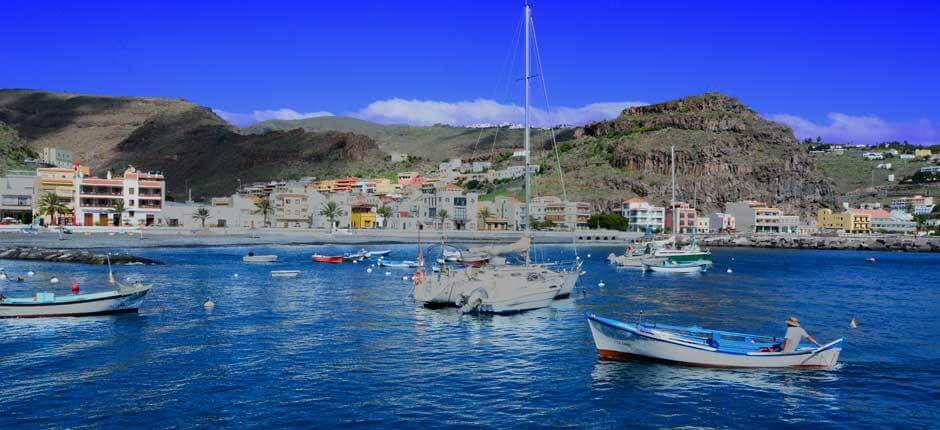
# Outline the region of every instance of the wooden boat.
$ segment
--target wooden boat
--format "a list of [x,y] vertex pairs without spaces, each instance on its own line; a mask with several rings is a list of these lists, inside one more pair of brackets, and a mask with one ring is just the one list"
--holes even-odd
[[667,259],[648,259],[642,263],[645,271],[665,273],[694,273],[705,272],[713,263],[709,260],[702,260],[690,262],[677,262]]
[[301,272],[298,270],[275,270],[270,272],[272,277],[290,278],[298,276]]
[[645,359],[692,366],[744,368],[829,368],[836,365],[844,342],[841,338],[819,347],[803,345],[792,352],[778,351],[783,338],[694,328],[644,323],[632,324],[588,314],[587,319],[600,358],[617,360],[632,359]]
[[412,261],[391,261],[380,259],[377,263],[378,267],[399,268],[417,268],[419,263]]
[[278,257],[277,255],[253,255],[251,252],[243,257],[243,262],[250,263],[269,263],[276,262]]
[[19,298],[8,298],[0,296],[0,318],[68,317],[89,316],[136,312],[151,286],[138,283],[130,287],[122,286],[117,290],[95,293],[61,296],[48,292],[38,292],[33,297]]
[[334,264],[339,263],[343,263],[345,257],[341,256],[329,256],[317,254],[314,254],[311,258],[313,262],[326,263],[332,263]]

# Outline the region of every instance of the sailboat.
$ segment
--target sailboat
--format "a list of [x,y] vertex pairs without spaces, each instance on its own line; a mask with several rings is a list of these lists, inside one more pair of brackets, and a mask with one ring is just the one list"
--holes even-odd
[[[660,249],[653,253],[653,258],[642,261],[643,268],[647,271],[673,273],[686,273],[703,272],[712,266],[711,255],[710,251],[701,249],[698,245],[695,234],[695,229],[693,225],[691,243],[685,247],[679,248]],[[673,225],[673,234],[672,238],[673,246],[677,243],[676,238],[679,228],[679,220],[676,201],[676,180],[675,147],[671,146],[671,197]]]
[[[426,306],[457,306],[463,312],[507,314],[549,307],[556,298],[570,295],[580,274],[580,263],[569,270],[552,270],[553,265],[532,263],[530,259],[531,239],[529,221],[530,187],[530,80],[533,76],[530,72],[530,59],[531,7],[527,2],[524,7],[525,57],[524,96],[525,101],[524,120],[524,150],[525,154],[524,175],[525,180],[524,233],[517,242],[507,245],[500,245],[471,249],[470,254],[489,256],[487,264],[462,270],[444,269],[425,277],[421,263],[416,273],[413,294],[414,299]],[[505,255],[517,254],[524,258],[524,264],[508,264]]]

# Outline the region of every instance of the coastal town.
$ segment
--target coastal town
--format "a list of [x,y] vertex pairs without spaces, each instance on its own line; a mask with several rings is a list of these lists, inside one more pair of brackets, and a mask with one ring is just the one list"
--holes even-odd
[[[112,227],[188,229],[258,229],[379,230],[409,232],[425,230],[462,231],[520,231],[529,223],[534,230],[568,231],[606,228],[644,234],[671,233],[704,235],[740,233],[805,235],[834,234],[863,235],[925,235],[937,228],[936,205],[932,196],[896,196],[885,202],[875,200],[834,208],[822,208],[807,218],[757,200],[728,201],[720,212],[697,209],[694,201],[656,202],[639,197],[625,198],[621,204],[600,211],[587,202],[569,201],[555,195],[533,197],[527,221],[519,198],[512,193],[485,195],[468,188],[466,184],[515,180],[525,175],[524,167],[516,164],[497,170],[490,161],[465,162],[458,157],[439,164],[434,172],[403,171],[386,178],[345,177],[332,179],[310,177],[293,180],[277,180],[241,185],[233,195],[213,197],[204,202],[168,200],[165,176],[157,172],[142,172],[130,165],[127,170],[98,177],[90,174],[89,168],[73,161],[71,151],[45,147],[36,169],[10,171],[0,178],[2,228],[8,230],[30,226],[81,228],[86,231]],[[887,154],[891,157],[933,160],[938,156],[920,148],[913,154]],[[623,220],[619,225],[601,224],[595,216],[603,213]],[[930,173],[940,166],[923,166],[919,171]],[[835,147],[826,150],[841,155],[845,148]],[[530,173],[538,173],[538,165],[532,165]]]

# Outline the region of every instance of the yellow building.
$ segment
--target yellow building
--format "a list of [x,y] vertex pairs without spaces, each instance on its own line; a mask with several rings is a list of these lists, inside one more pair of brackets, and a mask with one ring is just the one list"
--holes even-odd
[[848,211],[849,212],[835,213],[829,209],[820,209],[817,214],[817,227],[821,229],[825,229],[842,231],[848,233],[869,233],[871,222],[869,213]]
[[915,157],[922,158],[927,158],[931,156],[933,152],[929,149],[915,149],[914,154]]
[[374,205],[364,204],[352,205],[350,213],[350,226],[355,229],[372,229],[377,227],[377,217]]
[[315,182],[311,184],[311,187],[314,187],[318,192],[323,193],[327,193],[331,192],[334,185],[334,180],[321,180]]
[[374,185],[374,189],[376,194],[391,194],[395,192],[395,187],[392,183],[390,179],[385,178],[373,179]]
[[[71,211],[75,210],[76,180],[79,172],[84,171],[80,168],[64,168],[54,167],[52,168],[38,168],[37,171],[35,193],[33,201],[37,203],[40,202],[43,196],[48,193],[52,193],[58,196],[60,201]],[[49,225],[74,224],[74,217],[70,214],[57,214],[54,220],[48,215],[40,217],[34,205],[34,216],[39,217],[42,224]]]

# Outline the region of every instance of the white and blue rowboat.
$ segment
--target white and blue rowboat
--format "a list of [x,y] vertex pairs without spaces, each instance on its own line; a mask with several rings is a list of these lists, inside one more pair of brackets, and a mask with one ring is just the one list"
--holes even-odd
[[820,347],[804,345],[791,352],[774,351],[774,346],[783,342],[783,338],[645,323],[632,324],[588,314],[587,318],[598,353],[601,358],[615,360],[642,359],[699,367],[750,368],[830,368],[836,365],[843,345],[842,337]]
[[343,260],[346,261],[359,261],[363,260],[367,258],[367,252],[364,250],[362,250],[356,253],[344,254],[343,256]]
[[704,272],[714,264],[709,260],[702,260],[691,262],[677,262],[667,259],[653,259],[644,261],[642,264],[645,271],[668,273],[693,273]]
[[377,257],[382,257],[387,255],[390,254],[391,250],[378,250],[376,251],[366,251],[365,254],[366,258]]
[[86,294],[60,296],[47,292],[40,292],[32,297],[20,298],[0,298],[0,318],[70,317],[101,315],[136,312],[151,286],[137,284],[130,287],[122,287],[117,290]]
[[376,264],[380,267],[395,268],[417,268],[418,264],[413,261],[401,261],[397,262],[384,260],[379,260]]

